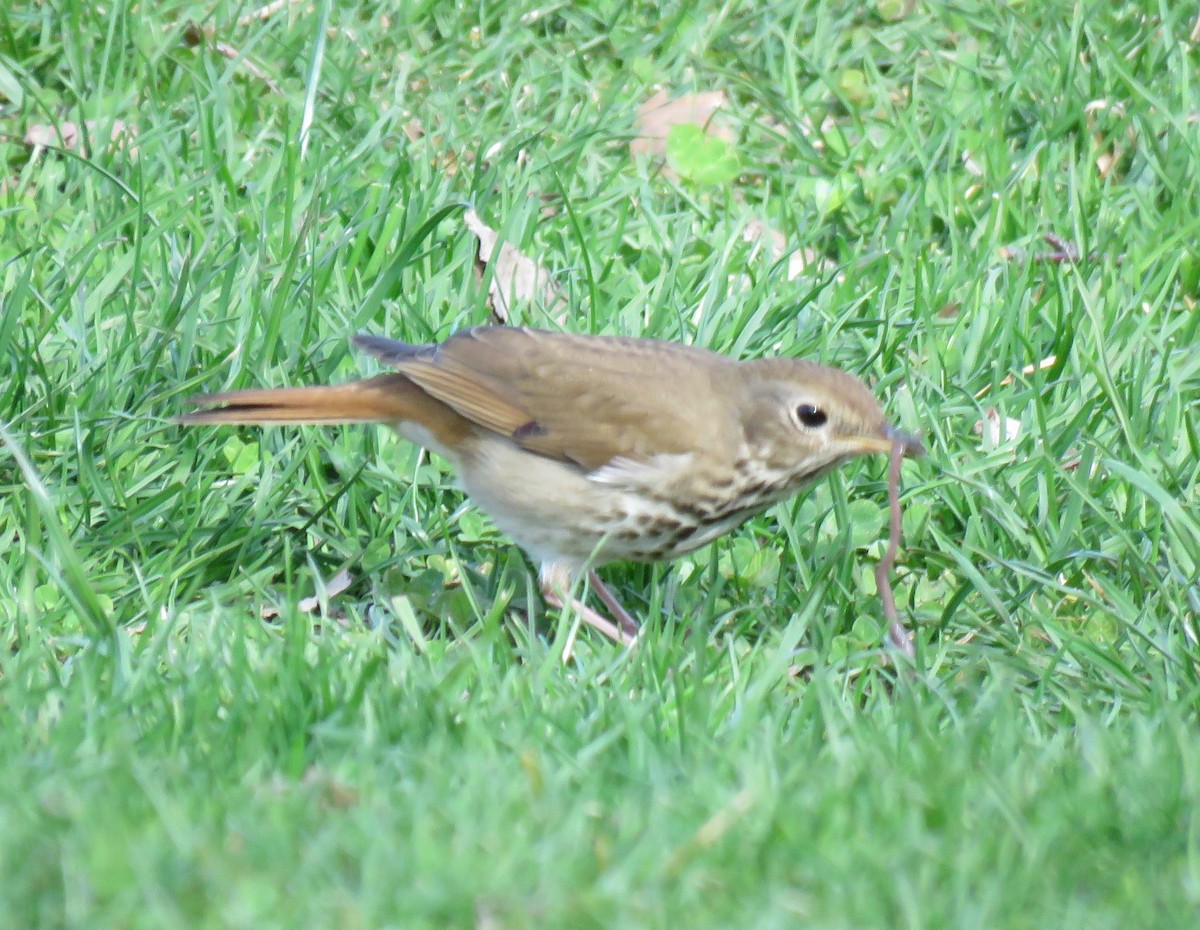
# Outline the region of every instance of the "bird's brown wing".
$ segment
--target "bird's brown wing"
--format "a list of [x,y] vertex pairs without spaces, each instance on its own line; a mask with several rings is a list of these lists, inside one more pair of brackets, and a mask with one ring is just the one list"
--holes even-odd
[[703,350],[648,340],[593,337],[507,327],[480,327],[459,332],[438,346],[413,346],[369,336],[356,338],[357,345],[396,368],[431,395],[474,423],[508,436],[528,450],[593,470],[619,458],[643,461],[661,455],[686,453],[718,443],[732,449],[739,440],[729,403],[720,396],[736,380],[726,377],[737,362]]

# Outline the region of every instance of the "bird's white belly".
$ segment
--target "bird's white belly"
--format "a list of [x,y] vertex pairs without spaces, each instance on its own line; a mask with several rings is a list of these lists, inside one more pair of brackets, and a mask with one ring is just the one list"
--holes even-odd
[[463,485],[475,504],[491,516],[499,528],[512,537],[533,559],[542,563],[567,562],[577,569],[586,564],[599,565],[618,560],[649,561],[674,558],[702,546],[729,531],[772,503],[769,499],[731,513],[708,511],[690,503],[682,507],[673,504],[669,494],[649,495],[636,488],[636,481],[623,481],[609,466],[589,474],[574,466],[523,451],[506,441],[485,441],[457,464]]

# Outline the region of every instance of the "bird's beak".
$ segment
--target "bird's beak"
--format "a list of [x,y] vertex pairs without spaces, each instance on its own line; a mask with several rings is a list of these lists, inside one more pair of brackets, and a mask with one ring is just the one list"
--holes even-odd
[[885,424],[878,434],[866,436],[859,440],[862,451],[872,453],[891,453],[894,444],[900,443],[903,449],[904,456],[913,458],[922,457],[926,454],[926,450],[920,439],[914,435],[902,431],[890,425]]

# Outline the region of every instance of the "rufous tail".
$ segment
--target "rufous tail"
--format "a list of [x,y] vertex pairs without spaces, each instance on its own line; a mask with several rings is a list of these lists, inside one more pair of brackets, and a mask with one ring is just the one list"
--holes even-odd
[[175,422],[192,425],[208,424],[265,425],[305,424],[326,425],[411,420],[422,423],[431,418],[446,424],[447,417],[458,419],[456,414],[434,399],[403,375],[387,374],[373,378],[331,386],[273,389],[255,389],[204,395],[191,398],[187,402],[203,408],[174,417]]

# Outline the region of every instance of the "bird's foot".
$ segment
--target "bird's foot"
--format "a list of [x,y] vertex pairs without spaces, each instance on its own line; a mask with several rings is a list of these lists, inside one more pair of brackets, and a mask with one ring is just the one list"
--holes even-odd
[[[589,573],[589,584],[612,613],[616,622],[601,614],[570,594],[569,581],[564,572],[543,569],[540,578],[541,592],[547,604],[560,610],[568,609],[578,614],[581,620],[614,641],[631,648],[637,644],[640,625],[622,606],[594,572]],[[576,632],[573,628],[564,646],[563,661],[569,661],[573,653]]]

